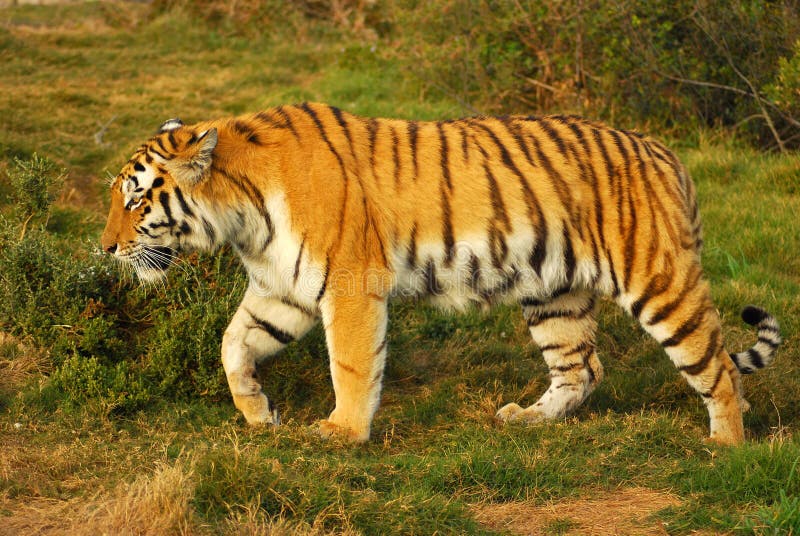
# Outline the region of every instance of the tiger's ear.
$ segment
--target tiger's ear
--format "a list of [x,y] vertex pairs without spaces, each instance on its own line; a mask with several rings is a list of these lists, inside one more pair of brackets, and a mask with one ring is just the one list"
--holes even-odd
[[165,164],[177,182],[192,186],[200,182],[212,164],[212,154],[218,143],[217,128],[212,128],[197,135],[197,137],[190,141],[187,148]]
[[171,118],[160,125],[158,132],[159,134],[179,128],[185,124],[178,118]]

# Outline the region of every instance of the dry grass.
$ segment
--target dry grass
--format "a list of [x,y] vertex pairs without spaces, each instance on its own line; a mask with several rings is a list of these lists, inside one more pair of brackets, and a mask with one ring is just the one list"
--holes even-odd
[[325,530],[320,524],[316,523],[312,525],[289,521],[283,518],[275,518],[271,519],[265,516],[263,511],[257,505],[246,508],[238,515],[231,515],[227,521],[224,533],[236,536],[259,536],[263,535],[278,536],[325,536],[333,534],[340,536],[357,536],[359,532],[347,528],[333,532]]
[[12,513],[3,519],[0,534],[96,535],[101,534],[128,535],[186,535],[201,532],[190,505],[194,490],[192,470],[179,463],[173,466],[162,465],[151,475],[141,476],[114,492],[102,494],[87,501],[72,499],[65,501],[53,499],[41,499],[20,501],[2,500],[3,509]]
[[0,332],[0,392],[14,392],[34,376],[49,371],[50,361],[46,353],[22,342],[18,339],[4,332]]
[[643,488],[628,488],[609,493],[601,498],[558,501],[541,507],[528,502],[513,502],[502,504],[483,504],[474,506],[473,511],[478,522],[490,529],[507,531],[513,534],[535,535],[556,534],[570,534],[586,536],[667,535],[665,526],[649,518],[658,511],[671,506],[679,506],[682,502],[671,494]]

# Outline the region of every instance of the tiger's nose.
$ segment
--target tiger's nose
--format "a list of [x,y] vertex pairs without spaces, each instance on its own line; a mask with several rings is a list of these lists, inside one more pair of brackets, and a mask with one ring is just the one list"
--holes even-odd
[[114,254],[117,249],[117,245],[115,244],[113,244],[105,247],[105,251],[110,254]]

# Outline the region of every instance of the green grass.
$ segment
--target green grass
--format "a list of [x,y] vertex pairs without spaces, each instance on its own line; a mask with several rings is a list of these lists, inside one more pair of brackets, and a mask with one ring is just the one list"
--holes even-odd
[[[323,334],[319,327],[261,370],[263,384],[288,422],[278,429],[249,429],[230,403],[218,358],[219,338],[247,282],[231,255],[188,259],[163,290],[138,289],[92,253],[104,221],[104,175],[116,172],[137,145],[166,118],[180,115],[186,122],[301,100],[327,101],[358,113],[424,119],[467,115],[465,109],[405,75],[384,40],[360,39],[322,23],[295,19],[256,34],[207,24],[179,11],[151,16],[142,5],[91,3],[54,7],[0,9],[0,215],[13,222],[10,181],[14,157],[45,156],[67,170],[66,185],[44,228],[36,227],[24,243],[0,251],[7,280],[19,277],[20,305],[1,328],[16,338],[0,341],[0,375],[16,380],[0,382],[0,526],[36,530],[55,517],[66,527],[114,527],[111,511],[148,503],[136,486],[157,490],[164,466],[181,473],[187,509],[176,512],[172,533],[244,533],[247,529],[305,533],[343,532],[371,534],[491,533],[472,515],[471,505],[527,501],[536,505],[581,498],[601,499],[612,490],[636,487],[674,493],[681,503],[654,514],[678,535],[697,530],[762,534],[799,529],[800,445],[792,436],[800,420],[800,300],[800,163],[797,156],[764,155],[726,140],[680,149],[698,185],[706,239],[704,261],[723,320],[726,344],[733,351],[751,346],[755,334],[737,318],[746,303],[762,304],[780,318],[786,341],[772,367],[744,380],[753,410],[745,416],[750,441],[742,447],[716,450],[705,445],[707,413],[655,342],[618,309],[605,303],[600,316],[599,346],[607,378],[573,418],[535,426],[498,426],[491,417],[504,402],[533,403],[547,383],[547,371],[515,307],[451,316],[419,303],[392,304],[385,390],[369,444],[353,447],[319,439],[309,427],[334,405]],[[543,529],[551,535],[580,530],[581,519],[557,517]],[[43,347],[49,366],[31,358],[19,341]],[[48,267],[34,278],[25,266]],[[107,123],[101,145],[93,136]]]

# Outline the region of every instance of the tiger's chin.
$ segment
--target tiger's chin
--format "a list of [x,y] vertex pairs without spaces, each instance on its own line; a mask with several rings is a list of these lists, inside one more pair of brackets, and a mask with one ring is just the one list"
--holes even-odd
[[161,283],[167,279],[167,269],[151,268],[136,268],[135,271],[137,278],[144,283]]

